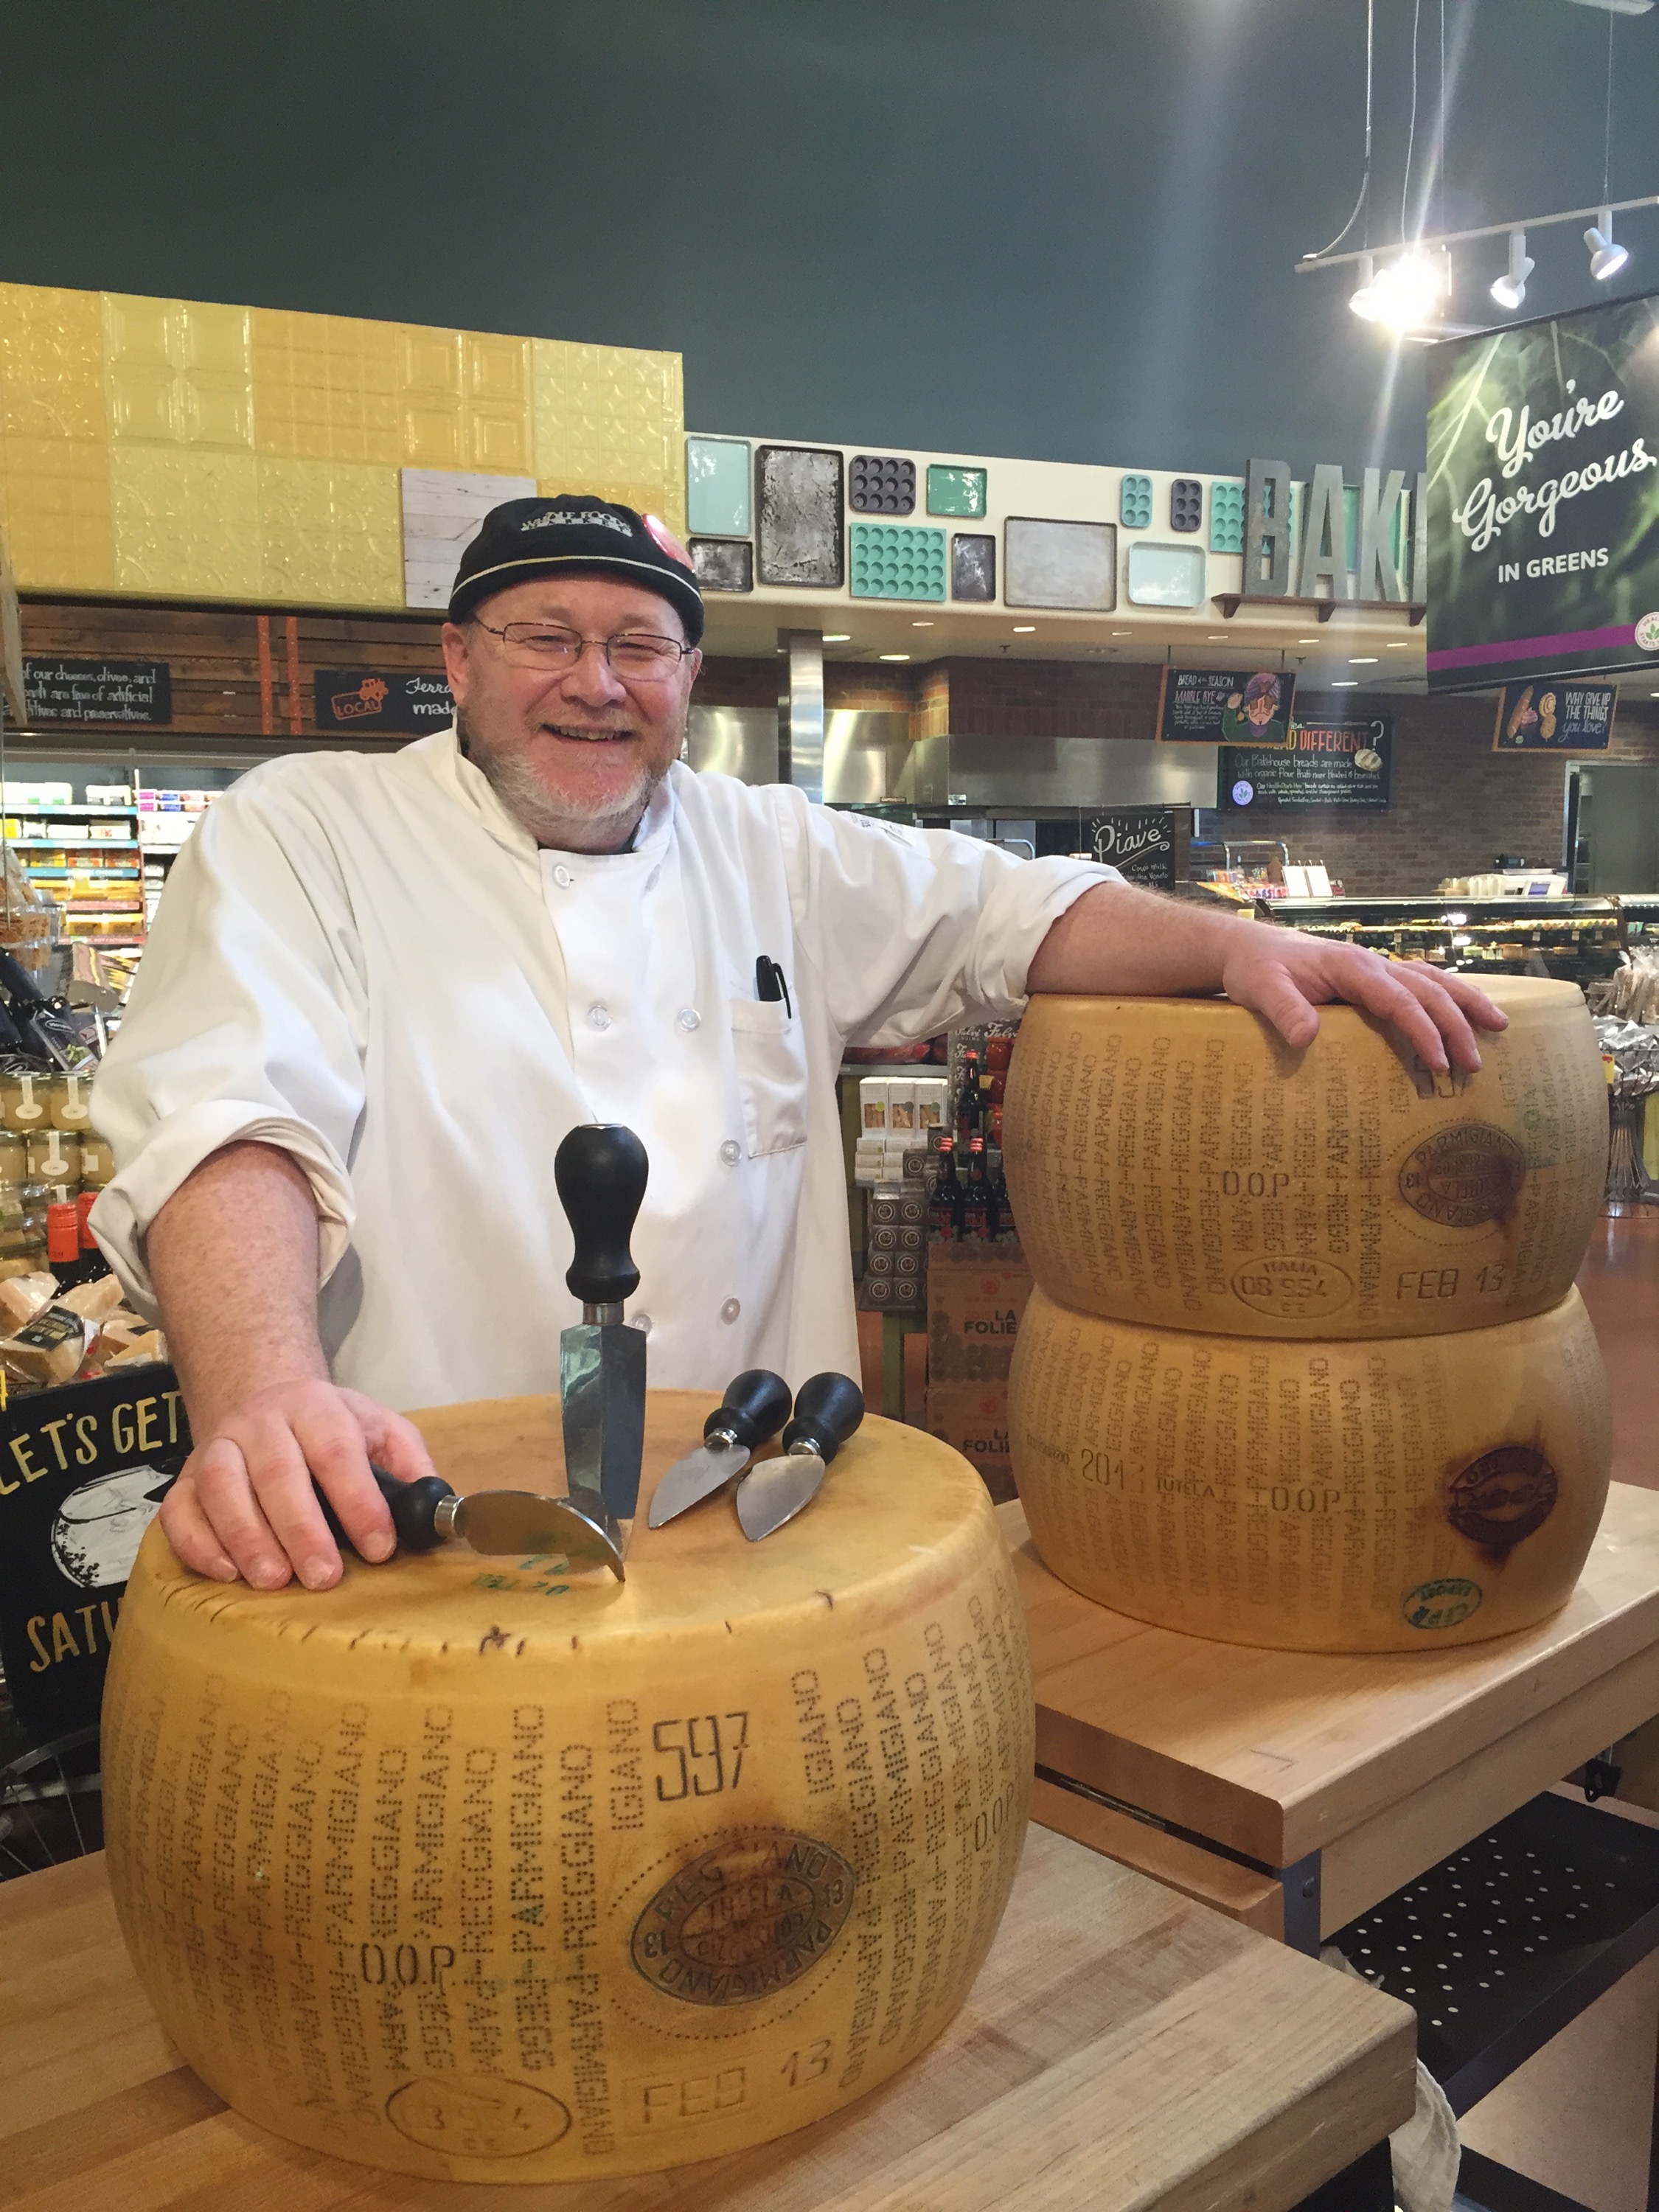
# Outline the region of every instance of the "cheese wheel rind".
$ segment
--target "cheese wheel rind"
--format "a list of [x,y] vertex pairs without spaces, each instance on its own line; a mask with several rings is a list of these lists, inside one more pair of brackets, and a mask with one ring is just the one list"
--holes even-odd
[[1029,1303],[1012,1363],[1009,1425],[1012,1465],[1035,1546],[1053,1574],[1103,1605],[1161,1626],[1218,1640],[1306,1651],[1431,1650],[1482,1640],[1532,1625],[1564,1604],[1576,1583],[1601,1518],[1611,1468],[1611,1419],[1605,1376],[1589,1316],[1577,1290],[1544,1315],[1445,1337],[1287,1344],[1145,1328],[1069,1310],[1038,1288]]
[[1576,984],[1522,977],[1487,987],[1510,1022],[1501,1033],[1480,1032],[1480,1070],[1432,1073],[1376,1020],[1350,1006],[1324,1006],[1314,1042],[1293,1053],[1261,1018],[1222,1000],[1033,998],[1011,1065],[1003,1125],[1005,1164],[1014,1212],[1036,1279],[1077,1310],[1169,1328],[1285,1339],[1396,1337],[1487,1327],[1554,1306],[1572,1285],[1602,1200],[1607,1138],[1607,1091],[1589,1016]]
[[[746,1542],[726,1498],[658,1532],[639,1521],[625,1583],[450,1550],[348,1571],[333,1591],[261,1593],[194,1577],[151,1528],[125,1594],[106,1693],[104,1766],[109,1868],[125,1938],[162,2024],[195,2070],[240,2113],[292,2141],[366,2164],[441,2179],[543,2182],[650,2171],[746,2148],[822,2118],[879,2083],[933,2039],[961,2004],[1000,1920],[1024,1833],[1035,1727],[1024,1622],[1005,1546],[980,1479],[955,1453],[917,1431],[872,1419],[842,1449],[811,1510],[760,1546]],[[679,1430],[658,1465],[699,1440],[709,1395],[667,1392]]]

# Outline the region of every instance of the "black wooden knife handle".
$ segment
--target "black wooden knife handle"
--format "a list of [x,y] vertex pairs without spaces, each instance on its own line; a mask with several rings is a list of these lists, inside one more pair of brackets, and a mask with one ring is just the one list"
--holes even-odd
[[[444,1540],[435,1528],[437,1506],[446,1498],[454,1496],[452,1486],[434,1474],[406,1484],[371,1462],[371,1472],[388,1506],[398,1546],[405,1551],[417,1553],[435,1548]],[[317,1495],[325,1522],[337,1545],[356,1553],[325,1492],[317,1485]]]
[[649,1162],[643,1145],[633,1131],[621,1125],[587,1124],[570,1129],[557,1148],[554,1164],[556,1188],[573,1231],[574,1258],[566,1277],[568,1287],[585,1305],[620,1304],[636,1291],[641,1278],[629,1252],[629,1240],[647,1187]]
[[717,1430],[732,1435],[740,1445],[752,1451],[759,1443],[777,1432],[791,1415],[791,1395],[786,1381],[770,1370],[755,1370],[741,1372],[726,1388],[721,1406],[707,1418],[704,1431],[705,1440],[711,1440]]
[[865,1414],[864,1395],[858,1383],[844,1375],[828,1370],[809,1379],[796,1395],[793,1418],[782,1431],[781,1443],[786,1453],[800,1442],[817,1451],[827,1467],[842,1443],[854,1435]]

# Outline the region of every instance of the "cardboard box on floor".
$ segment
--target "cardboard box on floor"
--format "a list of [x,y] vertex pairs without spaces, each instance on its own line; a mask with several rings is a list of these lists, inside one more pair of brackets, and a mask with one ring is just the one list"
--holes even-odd
[[930,1385],[1006,1381],[1016,1335],[1033,1284],[1018,1240],[1010,1236],[993,1241],[933,1239],[927,1251],[928,1370]]
[[1006,1382],[994,1380],[984,1382],[955,1382],[929,1385],[927,1399],[927,1430],[961,1453],[979,1470],[994,1502],[1001,1503],[1017,1495],[1009,1458]]

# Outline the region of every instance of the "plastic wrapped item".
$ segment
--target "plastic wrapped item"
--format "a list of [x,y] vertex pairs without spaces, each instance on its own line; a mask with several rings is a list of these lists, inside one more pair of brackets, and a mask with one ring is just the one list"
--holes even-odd
[[1601,1015],[1594,1022],[1604,1061],[1612,1061],[1611,1085],[1616,1097],[1643,1098],[1659,1090],[1659,1027],[1647,1026],[1635,1020]]

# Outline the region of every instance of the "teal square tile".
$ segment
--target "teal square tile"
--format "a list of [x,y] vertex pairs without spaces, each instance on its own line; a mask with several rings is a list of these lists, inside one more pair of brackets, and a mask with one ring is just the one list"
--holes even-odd
[[966,519],[980,519],[987,514],[987,472],[986,469],[943,465],[929,465],[927,475],[927,506],[929,514]]
[[862,598],[943,602],[946,595],[947,566],[946,533],[942,530],[917,526],[854,523],[850,526],[850,596]]
[[1152,483],[1149,475],[1127,472],[1121,479],[1120,497],[1120,522],[1125,527],[1143,528],[1150,526],[1152,509]]
[[686,441],[688,508],[688,534],[722,537],[746,537],[751,531],[752,501],[750,447],[746,441],[688,435]]
[[1209,550],[1215,554],[1243,554],[1243,547],[1244,484],[1242,481],[1217,479],[1212,484]]

